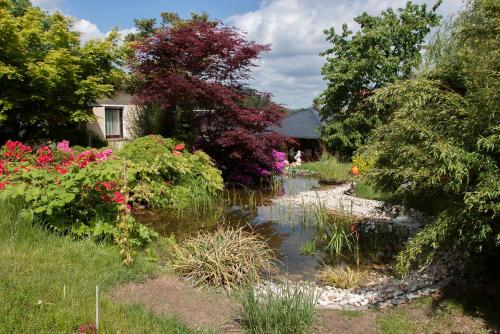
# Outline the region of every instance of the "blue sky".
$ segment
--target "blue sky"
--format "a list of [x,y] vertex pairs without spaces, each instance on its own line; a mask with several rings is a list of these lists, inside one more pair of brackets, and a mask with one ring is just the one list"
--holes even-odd
[[220,19],[235,15],[253,11],[259,8],[259,2],[256,0],[219,0],[217,1],[209,0],[102,0],[62,0],[57,7],[65,13],[94,23],[102,31],[108,31],[116,25],[121,29],[130,28],[133,24],[133,18],[145,18],[158,17],[160,12],[176,12],[183,16],[188,16],[192,12],[207,12],[212,17]]
[[[212,18],[224,20],[226,24],[237,27],[246,33],[247,38],[262,44],[271,44],[272,50],[262,56],[253,72],[253,78],[250,82],[251,86],[263,92],[271,93],[275,101],[289,108],[310,107],[313,101],[325,88],[326,84],[321,75],[321,69],[325,61],[319,54],[330,46],[322,31],[333,26],[338,31],[345,22],[355,32],[357,28],[352,19],[365,11],[374,16],[389,7],[398,8],[404,6],[407,0],[32,0],[33,4],[49,11],[58,10],[75,18],[74,29],[80,31],[83,41],[94,38],[102,38],[112,28],[117,26],[125,35],[133,29],[133,19],[158,17],[161,12],[169,11],[178,13],[184,17],[193,12],[208,12]],[[438,11],[444,17],[455,14],[463,5],[463,0],[444,0]],[[425,3],[432,7],[438,0],[412,0],[417,3]]]

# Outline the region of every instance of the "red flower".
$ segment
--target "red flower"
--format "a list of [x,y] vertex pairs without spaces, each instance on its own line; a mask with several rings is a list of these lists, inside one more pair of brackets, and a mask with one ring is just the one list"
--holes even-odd
[[179,151],[183,151],[185,149],[185,145],[183,144],[179,144],[175,146],[175,150]]
[[69,170],[63,167],[57,165],[57,166],[54,167],[55,172],[56,171],[62,175],[67,174]]
[[49,163],[53,161],[53,154],[52,150],[48,147],[46,146],[42,146],[36,153],[38,165],[44,165]]
[[111,200],[114,202],[122,204],[125,204],[125,199],[122,193],[121,193],[117,191],[113,193],[115,194]]
[[103,181],[102,184],[107,190],[113,190],[115,186],[115,184],[111,182],[107,181]]

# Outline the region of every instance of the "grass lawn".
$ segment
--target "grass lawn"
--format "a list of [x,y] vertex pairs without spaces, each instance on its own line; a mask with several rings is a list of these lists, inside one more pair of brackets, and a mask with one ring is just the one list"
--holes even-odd
[[377,191],[374,186],[361,179],[362,180],[358,180],[355,184],[355,193],[357,197],[365,199],[385,201],[386,200],[388,196],[384,193]]
[[117,247],[111,245],[97,244],[88,240],[75,241],[69,238],[55,235],[31,224],[28,217],[24,217],[3,202],[0,211],[0,333],[76,333],[80,324],[95,322],[95,286],[99,284],[100,296],[99,333],[192,333],[185,326],[175,319],[156,315],[147,311],[140,305],[125,305],[114,303],[105,296],[112,287],[125,282],[140,280],[153,272],[156,268],[140,256],[131,268],[122,267]]
[[312,162],[304,163],[299,166],[295,167],[295,169],[300,170],[306,170],[316,175],[323,181],[331,183],[341,183],[349,181],[351,178],[349,173],[351,169],[351,164],[339,162],[335,157],[329,156],[324,156],[320,160],[316,162]]

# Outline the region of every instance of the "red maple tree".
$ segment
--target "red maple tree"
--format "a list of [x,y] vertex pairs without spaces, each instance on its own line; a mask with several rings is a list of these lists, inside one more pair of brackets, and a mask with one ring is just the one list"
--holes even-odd
[[194,19],[165,25],[151,30],[150,34],[137,39],[133,42],[133,54],[130,65],[134,79],[136,97],[141,104],[154,105],[161,109],[163,135],[177,137],[204,151],[214,159],[226,178],[233,181],[248,183],[267,177],[272,170],[273,164],[271,150],[287,141],[285,137],[265,130],[270,125],[276,124],[284,115],[284,109],[268,100],[262,105],[253,105],[246,102],[249,95],[260,95],[245,86],[244,82],[250,78],[250,71],[260,53],[270,50],[269,45],[260,45],[246,39],[238,30],[207,20]]

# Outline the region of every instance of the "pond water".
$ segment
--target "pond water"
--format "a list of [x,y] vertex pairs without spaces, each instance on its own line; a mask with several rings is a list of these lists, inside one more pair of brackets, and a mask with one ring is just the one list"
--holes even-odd
[[[353,254],[338,256],[326,251],[318,251],[306,256],[301,251],[301,246],[318,238],[318,225],[315,221],[315,212],[309,207],[286,205],[274,202],[273,198],[298,194],[305,191],[316,190],[323,188],[315,178],[294,176],[295,177],[284,177],[267,190],[228,190],[225,195],[211,203],[200,204],[189,210],[178,211],[170,210],[147,210],[137,214],[137,220],[151,227],[163,235],[174,235],[180,241],[201,231],[209,231],[230,226],[250,229],[262,236],[275,251],[278,259],[279,276],[285,275],[290,280],[313,280],[323,264],[354,264],[356,260]],[[390,263],[403,242],[408,238],[410,231],[403,227],[381,222],[366,220],[356,220],[358,234],[359,254],[358,260],[362,266],[383,265]]]

